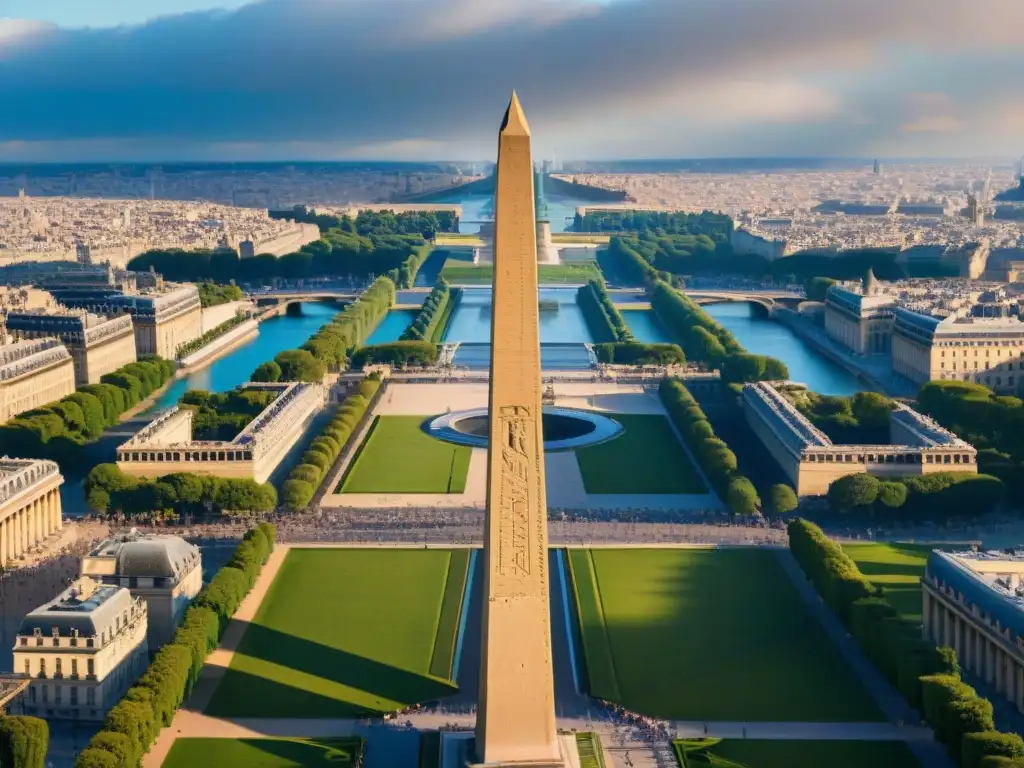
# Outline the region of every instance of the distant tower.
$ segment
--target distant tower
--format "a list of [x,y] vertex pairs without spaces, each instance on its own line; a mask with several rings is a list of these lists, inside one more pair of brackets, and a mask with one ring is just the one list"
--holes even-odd
[[873,174],[877,176],[882,175],[883,166],[881,162],[876,158],[873,164]]
[[1024,188],[1024,157],[1022,157],[1019,164],[1018,171],[1018,176],[1020,183],[1021,187]]
[[975,227],[980,227],[984,226],[984,206],[974,194],[968,195],[967,217]]
[[88,265],[92,265],[91,251],[91,247],[84,243],[80,242],[76,244],[76,256],[79,264]]
[[869,297],[877,295],[879,288],[878,282],[875,277],[871,268],[869,268],[865,276],[863,283],[863,295]]

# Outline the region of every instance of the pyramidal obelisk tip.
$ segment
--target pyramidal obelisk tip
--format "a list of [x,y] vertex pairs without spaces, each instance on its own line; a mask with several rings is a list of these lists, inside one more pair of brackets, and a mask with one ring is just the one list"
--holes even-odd
[[530,136],[530,131],[529,126],[515,90],[513,90],[508,108],[503,121],[500,132],[504,134]]

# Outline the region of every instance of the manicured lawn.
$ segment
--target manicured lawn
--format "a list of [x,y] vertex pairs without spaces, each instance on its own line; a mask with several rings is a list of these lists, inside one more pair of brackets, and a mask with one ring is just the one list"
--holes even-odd
[[334,768],[343,768],[356,765],[363,748],[362,738],[289,739],[279,738],[228,739],[224,738],[185,738],[175,740],[162,768],[194,768],[198,766],[244,766],[248,768],[291,768],[319,766],[330,766]]
[[[591,551],[598,600],[578,598],[588,675],[594,695],[608,694],[609,685],[600,647],[606,642],[618,695],[614,700],[639,713],[674,719],[714,721],[864,721],[881,719],[881,713],[806,607],[771,551],[762,549],[596,549]],[[575,581],[578,596],[588,587]]]
[[294,549],[288,555],[234,656],[230,667],[214,694],[207,713],[221,717],[337,718],[393,711],[413,703],[435,700],[456,690],[448,681],[428,674],[437,643],[448,642],[437,634],[452,553],[442,550],[384,550]]
[[701,479],[666,418],[656,414],[611,414],[611,418],[622,424],[625,430],[620,436],[610,441],[575,451],[586,492],[590,494],[702,494],[707,492]]
[[422,426],[427,416],[378,416],[340,485],[340,493],[464,493],[471,452],[470,448],[451,444],[435,439],[424,432]]
[[886,597],[901,616],[919,621],[923,619],[920,580],[924,573],[928,555],[934,545],[887,543],[871,543],[867,544],[844,544],[843,549],[856,563],[861,572],[874,584],[884,588]]
[[587,732],[581,732],[576,734],[576,742],[578,750],[580,762],[580,768],[604,768],[605,764],[603,750],[598,734]]
[[458,633],[460,628],[465,593],[471,560],[471,550],[461,549],[451,551],[450,561],[433,652],[429,669],[431,675],[444,679],[452,679]]
[[[600,272],[595,262],[585,264],[556,264],[538,265],[538,279],[541,284],[575,283],[583,283],[599,277]],[[493,280],[493,264],[483,264],[477,265],[449,258],[441,272],[441,276],[450,283],[469,284],[491,284]]]
[[920,765],[907,746],[899,742],[737,740],[725,740],[706,748],[699,748],[696,741],[674,741],[677,758],[685,749],[688,763],[679,763],[687,768],[862,768],[913,768]]

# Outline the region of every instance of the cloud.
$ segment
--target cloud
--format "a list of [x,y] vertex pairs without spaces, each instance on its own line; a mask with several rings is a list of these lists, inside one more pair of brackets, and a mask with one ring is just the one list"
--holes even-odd
[[[229,13],[192,13],[158,19],[142,26],[95,30],[60,30],[24,22],[6,47],[0,22],[0,144],[18,141],[22,152],[51,156],[102,147],[155,159],[182,152],[251,151],[254,157],[284,156],[301,148],[334,156],[393,148],[405,155],[490,147],[508,92],[515,86],[523,98],[539,148],[565,156],[628,155],[750,154],[759,147],[799,155],[811,145],[838,154],[852,154],[930,126],[952,128],[962,111],[996,116],[1013,98],[1024,64],[1017,37],[1024,26],[1024,4],[1017,0],[770,0],[621,0],[604,4],[585,0],[263,0]],[[943,91],[950,99],[947,112],[916,108],[908,95]],[[961,79],[952,68],[962,64],[979,76]],[[962,145],[949,129],[949,152]]]

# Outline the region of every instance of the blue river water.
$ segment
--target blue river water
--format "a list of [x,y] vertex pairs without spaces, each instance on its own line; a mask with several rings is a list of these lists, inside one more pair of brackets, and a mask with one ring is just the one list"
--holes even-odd
[[372,345],[396,342],[407,328],[415,319],[419,312],[415,310],[396,310],[392,309],[385,317],[366,341],[366,345]]
[[667,343],[672,343],[674,340],[657,319],[653,311],[649,310],[623,310],[621,313],[631,333],[638,341],[646,344]]
[[185,392],[192,389],[203,389],[215,392],[225,392],[249,380],[250,375],[257,366],[272,359],[281,351],[299,347],[313,334],[339,311],[339,307],[328,303],[304,302],[299,305],[302,313],[283,315],[266,320],[260,324],[258,336],[202,369],[194,372],[175,382],[158,400],[149,411],[174,406]]
[[757,314],[753,305],[746,303],[725,303],[705,306],[705,310],[732,333],[740,344],[753,353],[774,356],[786,364],[792,380],[806,384],[812,390],[822,394],[841,396],[848,396],[865,388],[853,374],[818,353],[784,325]]

